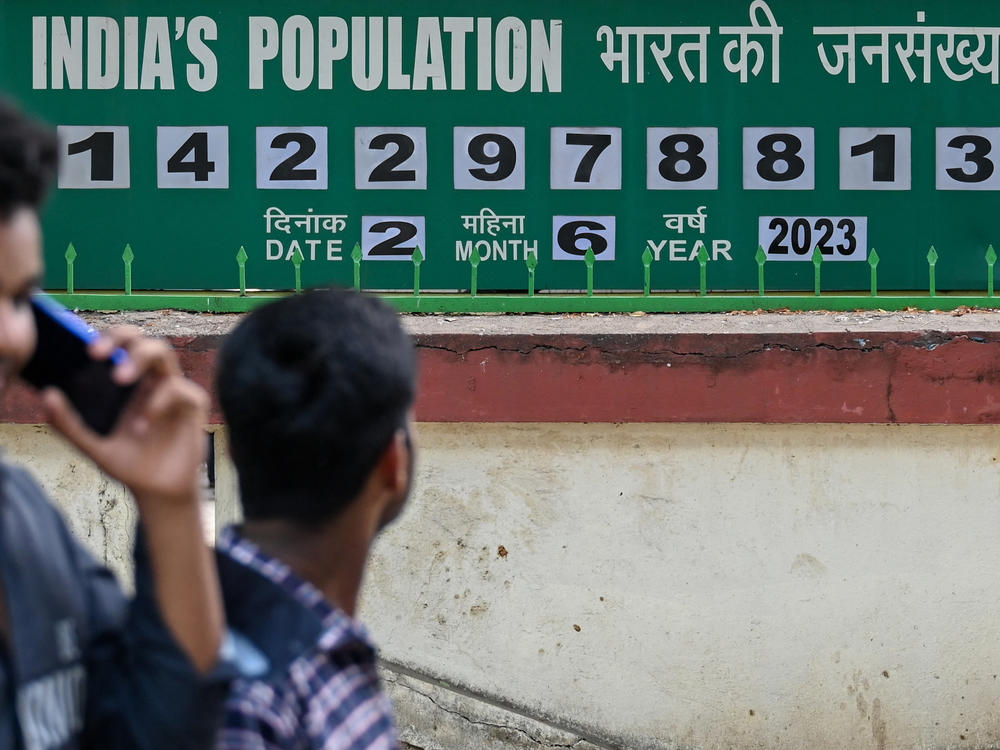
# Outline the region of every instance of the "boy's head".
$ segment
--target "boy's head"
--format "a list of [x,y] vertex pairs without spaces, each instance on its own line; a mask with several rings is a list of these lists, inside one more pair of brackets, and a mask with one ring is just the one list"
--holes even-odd
[[38,213],[56,171],[57,149],[55,136],[50,130],[25,116],[10,103],[0,97],[0,392],[11,376],[20,370],[33,353],[36,339],[34,320],[28,303],[30,294],[40,283],[42,273],[41,236]]
[[[328,521],[357,498],[389,449],[406,450],[406,461],[413,460],[409,437],[409,415],[415,394],[416,358],[413,341],[403,330],[396,312],[382,301],[347,290],[319,290],[289,297],[250,313],[228,337],[220,352],[217,382],[219,398],[229,428],[231,450],[238,473],[244,514],[250,520],[281,520],[304,526]],[[388,501],[382,523],[386,523],[399,512],[409,486]]]

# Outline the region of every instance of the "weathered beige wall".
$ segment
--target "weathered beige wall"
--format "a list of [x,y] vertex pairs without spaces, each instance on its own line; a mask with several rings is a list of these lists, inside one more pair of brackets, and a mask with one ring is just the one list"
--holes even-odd
[[126,585],[131,585],[131,559],[136,513],[128,492],[118,483],[103,476],[93,464],[45,426],[0,424],[0,444],[6,459],[27,468],[47,492],[50,498],[62,511],[70,527],[94,554],[113,570]]
[[[607,747],[888,748],[995,747],[1000,745],[1000,429],[995,427],[668,425],[422,425],[419,487],[406,517],[380,541],[370,572],[364,610],[389,662]],[[424,722],[433,712],[434,686],[402,688],[406,705],[420,707],[410,691],[425,692],[427,715],[411,707],[409,741],[421,747],[474,747],[474,744],[435,744],[435,731]]]
[[[380,644],[404,739],[415,747],[466,750],[513,748],[874,748],[980,748],[1000,746],[1000,501],[1000,427],[707,425],[423,425],[419,425],[420,469],[415,494],[404,517],[378,543],[369,573],[362,614]],[[73,514],[72,525],[113,562],[123,557],[128,515],[112,489],[36,427],[1,427],[0,444],[27,461]],[[219,515],[232,517],[235,497],[223,450],[217,488]]]

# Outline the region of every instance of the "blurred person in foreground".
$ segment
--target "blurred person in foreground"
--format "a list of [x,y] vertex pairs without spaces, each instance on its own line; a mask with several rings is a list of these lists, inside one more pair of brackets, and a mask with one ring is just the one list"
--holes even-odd
[[[52,426],[109,475],[130,489],[138,506],[143,542],[136,545],[136,597],[126,600],[113,576],[70,535],[63,519],[24,470],[0,461],[0,748],[39,750],[93,748],[102,750],[211,747],[226,686],[212,671],[222,641],[223,615],[216,574],[202,535],[199,516],[199,468],[202,460],[208,400],[203,390],[182,376],[176,356],[164,342],[142,337],[136,329],[118,328],[91,345],[92,357],[106,359],[117,346],[126,349],[129,358],[115,367],[113,377],[120,385],[137,384],[136,392],[110,434],[101,437],[86,427],[61,391],[51,388],[41,392],[43,405]],[[57,166],[55,134],[0,99],[0,392],[32,357],[37,339],[30,299],[40,286],[43,270],[39,210]]]
[[410,491],[414,454],[410,436],[416,372],[415,348],[394,310],[380,300],[346,290],[324,290],[292,296],[252,312],[229,336],[220,352],[217,385],[239,481],[244,523],[223,531],[218,544],[220,574],[229,624],[264,654],[259,674],[234,681],[217,746],[224,749],[321,748],[328,750],[385,750],[398,747],[391,706],[377,677],[374,646],[354,615],[369,549],[377,534],[399,514]]

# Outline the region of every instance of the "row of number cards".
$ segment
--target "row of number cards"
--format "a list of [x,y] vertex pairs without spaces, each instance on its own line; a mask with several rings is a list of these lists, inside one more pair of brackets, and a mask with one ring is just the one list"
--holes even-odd
[[[826,260],[843,261],[863,261],[867,259],[867,217],[759,217],[759,241],[769,260],[786,261],[811,260],[817,250]],[[552,224],[552,260],[583,260],[588,250],[593,250],[596,260],[611,261],[616,258],[616,216],[554,216]],[[361,246],[364,259],[409,261],[418,246],[425,255],[428,245],[426,238],[426,216],[362,216]],[[682,257],[676,257],[673,246],[668,250],[671,260],[691,260],[696,257],[698,243],[693,246],[685,245]],[[467,253],[480,253],[479,243],[468,242]],[[666,245],[664,241],[656,247],[657,259]],[[717,246],[713,243],[710,257],[715,257]],[[282,259],[285,254],[279,254],[271,259]]]
[[[525,186],[525,129],[521,127],[454,127],[454,188],[461,190],[523,190]],[[813,190],[815,183],[815,148],[813,127],[743,128],[743,188],[758,190]],[[355,129],[355,189],[426,189],[428,168],[426,130],[422,127],[359,127]],[[256,186],[261,189],[328,189],[328,161],[327,127],[257,127],[256,132]],[[717,190],[719,171],[719,136],[717,128],[647,128],[647,190]],[[157,131],[157,185],[161,188],[229,188],[228,126],[190,127],[158,126]],[[910,190],[910,128],[841,128],[839,132],[840,188],[846,190]],[[550,188],[620,190],[622,186],[622,128],[551,128]],[[58,126],[61,151],[59,188],[82,189],[131,187],[128,126]],[[1000,175],[990,154],[1000,142],[1000,128],[946,128],[936,128],[936,187],[940,190],[1000,190]]]

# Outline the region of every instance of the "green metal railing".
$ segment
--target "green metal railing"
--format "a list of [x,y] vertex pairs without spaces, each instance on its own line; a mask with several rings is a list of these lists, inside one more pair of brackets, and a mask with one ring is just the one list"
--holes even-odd
[[[642,293],[595,292],[595,254],[589,249],[584,256],[586,290],[578,293],[536,293],[535,285],[537,255],[528,253],[525,260],[526,293],[479,293],[479,255],[473,251],[469,259],[469,292],[428,293],[421,289],[421,268],[425,257],[418,246],[412,256],[413,280],[412,293],[391,293],[380,295],[403,312],[446,313],[513,312],[519,313],[626,312],[715,312],[757,310],[902,310],[910,308],[922,310],[953,310],[960,307],[998,308],[994,295],[994,269],[998,255],[991,244],[985,254],[985,290],[959,293],[938,293],[936,282],[937,251],[932,245],[927,253],[928,281],[927,292],[880,292],[878,285],[879,256],[874,248],[869,252],[870,294],[822,290],[823,255],[817,247],[813,254],[813,292],[768,292],[766,288],[767,255],[760,246],[754,256],[758,267],[758,293],[713,292],[709,289],[708,252],[703,245],[697,257],[700,281],[697,292],[654,291],[651,286],[652,252],[647,248],[642,255]],[[202,312],[243,312],[284,295],[301,292],[303,254],[298,250],[291,259],[290,289],[262,291],[247,289],[247,254],[242,246],[237,253],[238,288],[231,291],[195,292],[133,292],[132,266],[137,257],[129,244],[123,249],[123,292],[77,292],[74,266],[79,256],[71,242],[65,253],[67,286],[65,292],[50,290],[53,296],[69,306],[81,310],[142,310],[173,309]],[[360,290],[363,253],[357,244],[351,254],[354,288]]]

